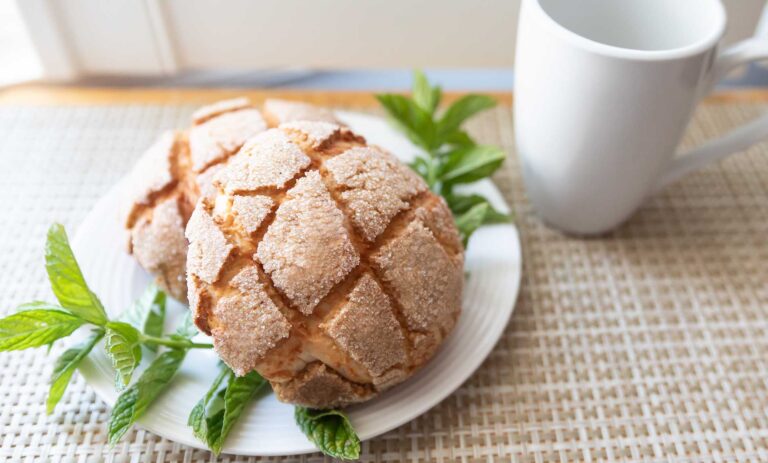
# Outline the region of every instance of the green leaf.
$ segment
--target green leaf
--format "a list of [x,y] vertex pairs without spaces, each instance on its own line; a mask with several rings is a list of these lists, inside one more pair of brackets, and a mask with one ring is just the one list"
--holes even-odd
[[69,335],[85,322],[81,319],[64,311],[60,308],[43,302],[33,302],[20,307],[21,311],[0,320],[0,351],[19,350],[46,345]]
[[439,104],[442,97],[442,91],[439,86],[431,87],[425,76],[420,70],[415,70],[413,74],[413,99],[415,103],[430,115],[434,114],[436,109]]
[[491,206],[486,201],[473,206],[466,212],[455,219],[456,224],[461,236],[464,247],[466,247],[470,236],[483,224],[486,216]]
[[104,336],[104,331],[100,329],[93,333],[86,341],[79,345],[66,350],[56,361],[51,378],[51,382],[48,397],[46,403],[47,414],[51,414],[63,395],[75,370],[83,359],[87,356],[95,345]]
[[116,386],[118,390],[125,388],[129,383],[133,372],[141,360],[141,356],[140,333],[132,326],[123,322],[109,322],[106,326],[105,351],[111,360],[116,373]]
[[141,417],[148,407],[161,393],[167,386],[178,370],[185,357],[187,350],[174,348],[160,354],[155,359],[136,381],[119,396],[112,410],[107,430],[110,445],[115,445],[139,417]]
[[[162,336],[166,310],[166,294],[158,288],[156,284],[151,284],[135,302],[119,319],[132,325],[145,334],[157,337]],[[157,352],[157,346],[148,344],[144,346],[153,351]]]
[[375,96],[398,125],[413,142],[428,151],[431,151],[440,146],[436,142],[436,127],[431,115],[412,100],[402,95],[388,94],[381,94]]
[[192,311],[187,311],[181,323],[177,328],[176,333],[172,337],[184,339],[188,340],[196,336],[198,332],[192,320]]
[[477,145],[463,148],[459,148],[449,153],[440,175],[440,180],[447,184],[455,184],[470,183],[481,179],[487,177],[500,167],[506,156],[503,150],[495,146],[483,145]]
[[224,399],[225,407],[223,421],[219,438],[211,447],[216,454],[220,453],[224,441],[229,432],[243,411],[245,406],[259,389],[267,383],[257,372],[253,371],[243,376],[231,379],[226,390]]
[[476,195],[465,196],[453,194],[456,185],[471,183],[489,176],[499,168],[504,160],[505,154],[500,148],[491,146],[478,146],[473,138],[461,127],[464,122],[480,112],[495,106],[495,101],[491,97],[480,95],[467,95],[457,100],[436,121],[435,110],[442,96],[439,87],[431,86],[423,73],[414,70],[412,99],[397,95],[377,95],[378,100],[404,133],[427,152],[425,156],[416,157],[409,166],[425,179],[431,190],[440,193],[448,202],[461,233],[465,247],[470,235],[482,224],[509,222],[511,217],[494,209],[483,197]]
[[89,322],[99,325],[104,325],[108,319],[101,303],[95,294],[88,288],[78,264],[72,251],[64,227],[60,224],[53,224],[48,230],[45,254],[46,268],[52,289],[60,304],[73,314]]
[[[223,366],[206,394],[193,408],[189,415],[187,424],[193,429],[193,434],[200,440],[207,444],[208,428],[208,422],[206,418],[216,416],[219,412],[223,418],[223,401],[227,383],[224,381],[229,379],[232,373],[229,368]],[[215,396],[217,399],[216,404],[213,403]]]
[[488,96],[471,94],[463,97],[456,101],[448,108],[439,121],[437,125],[439,138],[444,139],[450,134],[458,130],[465,121],[476,114],[484,110],[494,107],[496,103],[494,99]]
[[411,169],[417,173],[422,177],[426,179],[428,174],[430,160],[427,159],[421,156],[416,156],[412,162],[408,164]]
[[314,410],[298,406],[295,409],[295,419],[300,428],[304,433],[322,452],[331,457],[350,460],[359,458],[361,443],[346,415],[338,410]]
[[188,419],[188,423],[192,428],[196,437],[205,443],[216,455],[220,454],[227,436],[235,423],[242,413],[246,404],[250,401],[257,391],[265,385],[266,381],[254,371],[238,378],[226,365],[222,364],[220,373],[214,381],[206,395],[200,400],[192,410]]
[[469,195],[464,195],[448,194],[445,198],[451,210],[455,216],[460,216],[477,204],[487,203],[489,207],[484,218],[483,224],[507,223],[512,220],[511,215],[500,212],[491,206],[487,199],[480,195],[475,194]]
[[476,143],[468,133],[462,130],[457,130],[446,135],[444,139],[446,143],[458,148],[459,147],[468,147],[476,145]]

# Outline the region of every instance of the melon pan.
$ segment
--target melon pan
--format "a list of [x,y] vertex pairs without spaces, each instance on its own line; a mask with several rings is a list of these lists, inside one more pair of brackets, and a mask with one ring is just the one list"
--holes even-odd
[[214,178],[212,192],[198,202],[185,232],[189,242],[187,265],[190,304],[198,328],[211,335],[218,355],[239,375],[255,370],[270,381],[280,400],[315,408],[337,407],[364,401],[409,377],[431,357],[454,326],[461,309],[463,249],[450,212],[442,198],[431,193],[422,179],[390,154],[366,144],[363,138],[334,123],[296,120],[253,136]]
[[192,114],[192,127],[184,131],[169,131],[161,135],[136,164],[129,176],[131,196],[126,215],[126,226],[129,232],[129,249],[142,267],[155,276],[158,284],[176,299],[186,301],[185,263],[187,250],[184,229],[198,198],[210,189],[212,178],[250,137],[282,123],[294,120],[311,120],[337,122],[332,112],[326,109],[298,102],[273,99],[266,100],[261,113],[245,97],[215,103],[199,109]]
[[442,198],[431,193],[422,179],[383,150],[366,145],[365,140],[340,124],[330,111],[300,103],[268,99],[261,113],[245,98],[214,103],[195,112],[190,130],[165,133],[145,154],[131,173],[134,195],[125,221],[130,234],[129,247],[138,261],[173,296],[182,300],[187,296],[197,325],[212,337],[218,355],[240,375],[255,370],[268,379],[281,400],[316,408],[337,407],[366,400],[409,377],[431,358],[454,325],[461,309],[463,249],[450,212]]

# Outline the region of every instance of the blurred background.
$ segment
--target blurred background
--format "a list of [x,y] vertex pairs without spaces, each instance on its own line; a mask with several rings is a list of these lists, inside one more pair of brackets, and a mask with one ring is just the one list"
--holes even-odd
[[[510,91],[514,84],[514,53],[519,0],[312,0],[0,0],[0,85],[37,81],[106,86],[282,87],[304,89],[387,90],[407,89],[410,85],[410,68],[425,68],[429,76],[449,90]],[[724,0],[729,18],[726,44],[754,35],[768,35],[768,16],[764,0]],[[730,86],[768,86],[768,68],[756,64],[737,73],[721,85]]]

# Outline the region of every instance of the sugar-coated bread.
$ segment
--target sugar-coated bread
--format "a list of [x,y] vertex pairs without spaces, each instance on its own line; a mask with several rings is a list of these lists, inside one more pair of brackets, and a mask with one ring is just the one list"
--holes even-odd
[[301,102],[278,99],[268,99],[264,102],[263,109],[265,118],[269,121],[271,127],[275,127],[283,123],[295,121],[320,121],[338,124],[339,122],[333,112],[328,109]]
[[[142,267],[155,276],[159,285],[175,298],[184,301],[187,295],[185,269],[186,265],[187,245],[184,230],[199,196],[209,194],[214,176],[250,137],[265,131],[269,127],[266,120],[247,98],[238,98],[214,103],[196,110],[192,116],[192,125],[187,131],[166,132],[145,153],[131,172],[130,179],[133,195],[126,219],[126,226],[129,231],[129,249]],[[270,99],[270,105],[276,109],[268,116],[274,126],[283,121],[282,117],[300,117],[335,121],[333,114],[328,110],[301,103]]]
[[[443,199],[429,191],[424,181],[390,154],[370,145],[346,128],[329,121],[294,120],[251,137],[214,176],[210,194],[199,200],[185,231],[189,242],[187,265],[190,305],[198,328],[211,335],[217,353],[239,376],[255,369],[270,382],[280,400],[315,408],[339,407],[365,400],[411,376],[433,356],[460,316],[463,279],[463,249],[449,209]],[[265,104],[266,120],[279,111]]]

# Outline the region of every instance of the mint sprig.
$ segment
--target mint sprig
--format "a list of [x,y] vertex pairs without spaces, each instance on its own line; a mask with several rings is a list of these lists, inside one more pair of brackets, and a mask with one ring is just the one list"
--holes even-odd
[[112,410],[107,430],[108,440],[111,445],[115,445],[130,428],[138,418],[142,416],[149,406],[167,387],[183,362],[188,349],[180,348],[173,348],[160,353],[139,377],[136,382],[124,391],[118,398]]
[[[211,349],[213,345],[191,341],[197,333],[188,312],[174,333],[163,335],[163,328],[166,312],[166,294],[151,284],[140,298],[116,320],[110,320],[98,298],[88,287],[72,251],[64,227],[55,223],[48,231],[46,246],[46,267],[51,285],[60,305],[36,301],[19,306],[17,312],[0,320],[0,352],[45,346],[68,336],[81,327],[90,326],[93,332],[85,341],[61,354],[54,365],[46,408],[48,414],[52,413],[64,394],[76,369],[102,339],[108,356],[116,370],[116,389],[123,390],[112,409],[107,429],[109,444],[115,445],[171,383],[191,348]],[[238,378],[227,366],[222,366],[222,371],[207,393],[193,409],[188,421],[194,432],[214,453],[219,454],[230,431],[243,412],[246,405],[267,382],[255,372]],[[139,367],[143,347],[153,351],[164,348],[131,385],[131,378]],[[335,432],[335,420],[323,418],[312,427],[316,431],[330,425],[328,432]],[[348,421],[341,431],[350,439],[359,441]],[[329,444],[318,444],[321,451],[339,453]],[[342,416],[337,410],[323,413]]]
[[19,350],[46,345],[69,335],[85,323],[83,320],[55,306],[39,302],[33,302],[20,307],[21,311],[0,320],[0,351]]
[[115,383],[118,390],[124,389],[129,383],[133,372],[139,364],[142,357],[140,333],[137,329],[127,323],[114,321],[106,323],[105,348],[106,352],[111,361],[116,374]]
[[85,342],[77,346],[70,348],[60,355],[55,364],[51,378],[49,392],[46,403],[46,413],[51,414],[63,395],[76,369],[82,361],[91,351],[97,342],[105,335],[103,330],[97,329],[92,334]]
[[[117,410],[120,417],[132,416],[130,423],[143,412],[145,403],[149,403],[149,398],[156,396],[173,375],[172,359],[179,359],[178,351],[185,352],[193,348],[212,348],[210,344],[191,342],[195,332],[187,321],[177,333],[169,336],[162,336],[166,298],[165,294],[153,285],[145,293],[121,319],[126,321],[110,320],[99,299],[89,288],[72,251],[64,227],[54,223],[48,231],[45,252],[46,267],[51,287],[60,304],[36,301],[19,306],[16,313],[0,319],[0,352],[45,346],[70,335],[80,327],[89,326],[93,329],[91,336],[80,345],[67,349],[56,361],[51,378],[51,383],[46,405],[47,412],[51,414],[65,392],[75,370],[100,340],[104,339],[105,351],[116,369],[116,385],[118,389],[128,386],[131,378],[141,359],[141,348],[156,349],[162,345],[170,349],[160,354],[142,374],[137,382],[124,393],[125,397],[136,396],[139,401],[134,404],[131,414],[126,416],[125,407]],[[139,327],[129,324],[127,319]]]
[[[144,334],[155,337],[162,336],[166,312],[166,304],[167,296],[156,284],[152,283],[147,288],[141,296],[137,299],[133,305],[120,316],[120,320],[138,328]],[[157,351],[157,345],[147,345],[146,347],[155,352]]]
[[[198,332],[191,327],[189,311],[180,326],[175,333],[170,336],[170,340],[181,343],[188,342],[188,346],[173,347],[159,354],[142,373],[136,381],[119,396],[111,413],[107,431],[108,439],[111,445],[116,444],[135,422],[139,418],[143,415],[151,403],[158,398],[171,382],[173,378],[182,364],[191,345],[191,339]],[[148,296],[154,290],[150,287],[144,295],[145,301],[155,299]],[[164,294],[161,300],[165,299]]]
[[247,403],[253,398],[256,393],[266,385],[267,381],[254,371],[238,378],[233,371],[222,363],[220,372],[205,395],[195,406],[189,415],[188,422],[197,438],[206,443],[216,455],[220,454],[225,440],[233,426],[244,410]]
[[415,144],[423,150],[423,154],[418,154],[409,166],[423,177],[432,191],[443,196],[451,209],[465,246],[472,233],[481,225],[511,221],[511,217],[494,209],[486,198],[479,195],[464,196],[455,192],[456,185],[472,183],[492,175],[502,164],[507,155],[499,147],[488,145],[478,145],[462,127],[467,120],[479,113],[495,106],[495,100],[485,95],[467,95],[454,102],[439,116],[437,110],[442,98],[442,89],[438,86],[431,86],[422,72],[415,70],[412,97],[395,94],[381,94],[376,97],[400,130]]
[[338,410],[316,410],[298,406],[295,409],[295,420],[305,435],[325,454],[335,458],[350,460],[358,459],[360,455],[361,443],[345,413]]
[[106,313],[99,299],[88,287],[73,253],[63,226],[59,224],[54,224],[49,228],[45,250],[45,256],[46,268],[53,293],[64,308],[74,315],[90,323],[103,326],[107,320]]

